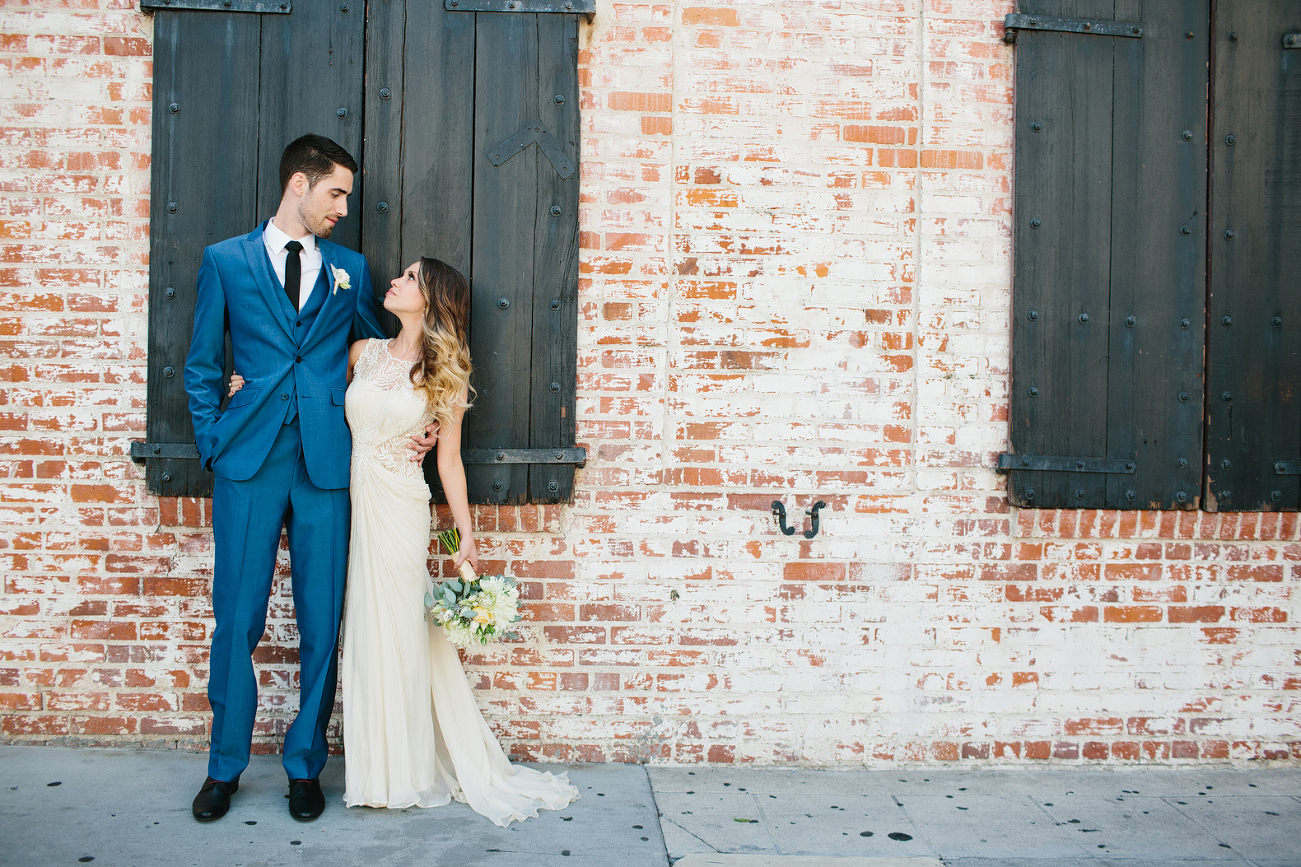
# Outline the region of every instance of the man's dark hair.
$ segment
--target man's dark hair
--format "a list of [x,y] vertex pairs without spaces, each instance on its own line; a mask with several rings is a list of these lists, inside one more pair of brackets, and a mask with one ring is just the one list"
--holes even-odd
[[343,167],[356,175],[359,169],[358,164],[346,149],[326,137],[315,134],[306,134],[292,142],[284,149],[279,168],[279,174],[283,196],[293,175],[299,172],[304,173],[311,188],[333,172],[336,165]]

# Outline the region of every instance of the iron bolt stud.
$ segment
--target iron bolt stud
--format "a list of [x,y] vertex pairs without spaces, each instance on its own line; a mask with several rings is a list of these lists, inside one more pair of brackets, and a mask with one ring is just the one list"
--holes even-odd
[[169,111],[174,114],[179,113],[180,107],[178,103],[173,102],[169,106]]
[[1125,496],[1126,500],[1131,502],[1136,499],[1136,492],[1133,490],[1127,490]]
[[1078,318],[1081,323],[1085,324],[1089,322],[1089,315],[1086,313],[1081,313]]
[[503,310],[508,309],[510,305],[510,300],[504,297],[500,297],[497,303],[498,308]]
[[391,89],[387,88],[381,88],[379,92],[381,99],[386,100],[391,99]]
[[1230,32],[1229,37],[1230,41],[1234,41],[1234,42],[1238,41],[1238,36],[1236,32]]
[[1282,495],[1281,496],[1281,491],[1273,491],[1271,494],[1271,500],[1276,502],[1280,500]]
[[565,96],[560,94],[556,94],[553,99],[554,103],[558,105],[563,105],[566,100]]
[[1028,393],[1030,397],[1037,397],[1039,393],[1038,387],[1029,387]]
[[1222,324],[1225,328],[1231,326],[1232,322],[1232,317],[1227,315],[1222,318]]
[[345,3],[346,4],[341,4],[340,9],[341,12],[348,12],[349,10],[349,5]]
[[1272,318],[1272,323],[1273,327],[1278,328],[1282,328],[1283,321],[1281,317],[1276,317]]
[[1031,501],[1035,499],[1035,491],[1031,488],[1027,488],[1024,493],[1024,497],[1026,501]]
[[1037,132],[1041,131],[1042,127],[1042,124],[1038,122],[1033,122],[1031,126],[1032,131]]
[[1175,498],[1177,502],[1182,503],[1187,502],[1187,496],[1186,492],[1182,491],[1178,491]]
[[1224,469],[1229,469],[1232,465],[1230,459],[1223,459],[1220,466]]
[[549,390],[553,393],[558,393],[560,389],[559,383],[552,381],[549,386]]
[[1136,317],[1130,314],[1125,320],[1125,326],[1131,328],[1136,324]]
[[1193,39],[1195,35],[1193,31],[1189,31],[1185,33],[1185,38],[1188,39]]
[[1231,392],[1226,391],[1222,395],[1223,400],[1226,402],[1229,402],[1234,398]]
[[1030,310],[1027,314],[1027,318],[1032,321],[1037,320],[1039,315],[1037,310]]
[[1176,462],[1177,467],[1181,469],[1187,468],[1188,464],[1188,459],[1180,457]]
[[178,204],[174,202],[169,202],[167,206],[168,212],[173,214],[178,212],[179,208]]
[[1230,229],[1225,231],[1224,236],[1227,240],[1232,240],[1235,236],[1234,230]]
[[1036,217],[1031,219],[1030,224],[1033,229],[1038,229],[1041,225],[1040,219]]
[[1187,318],[1182,318],[1180,322],[1181,327],[1186,329],[1190,327],[1191,321]]
[[1178,398],[1179,402],[1187,403],[1190,397],[1188,393],[1185,391],[1179,393]]
[[346,118],[348,115],[348,109],[344,107],[340,107],[336,112],[336,115],[340,118]]
[[163,373],[165,377],[170,378],[174,377],[175,371],[173,367],[168,366],[163,369]]
[[377,202],[376,209],[379,213],[387,213],[389,209],[389,205],[386,201]]
[[1191,230],[1189,226],[1185,225],[1180,227],[1180,234],[1186,236],[1190,234]]
[[167,299],[174,299],[176,294],[176,290],[172,287],[167,287],[165,291],[165,295]]
[[1077,489],[1075,492],[1076,499],[1083,499],[1085,495],[1085,491],[1082,489]]
[[499,481],[495,481],[492,486],[494,491],[500,491],[504,485]]
[[552,205],[550,208],[550,212],[552,216],[558,216],[562,214],[562,208],[558,205]]
[[1220,497],[1223,499],[1230,499],[1232,495],[1231,490],[1225,490],[1221,492]]
[[1191,140],[1193,136],[1191,130],[1184,130],[1182,135],[1183,140],[1187,141]]
[[550,493],[557,493],[559,490],[559,483],[554,480],[548,482],[547,488]]
[[560,303],[558,299],[552,299],[549,305],[552,310],[558,310],[560,307]]
[[164,472],[161,477],[163,482],[168,482],[172,481],[172,474],[169,472]]
[[1234,146],[1236,143],[1236,137],[1231,134],[1225,136],[1225,143],[1230,146]]

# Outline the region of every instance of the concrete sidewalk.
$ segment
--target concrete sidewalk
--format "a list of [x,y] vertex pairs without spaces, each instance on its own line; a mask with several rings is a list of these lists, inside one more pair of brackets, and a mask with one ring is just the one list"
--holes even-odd
[[928,768],[835,771],[582,765],[567,768],[583,799],[567,808],[501,830],[463,805],[393,811],[342,808],[342,760],[332,759],[322,780],[330,803],[319,821],[299,825],[286,814],[284,777],[276,757],[255,757],[225,819],[204,826],[192,820],[188,805],[204,775],[206,756],[194,753],[0,746],[0,864],[33,867],[87,863],[117,867],[272,867],[282,865],[426,865],[430,867],[597,867],[900,867],[1084,867],[1213,864],[1301,867],[1301,769],[1253,770],[1182,768],[955,770]]

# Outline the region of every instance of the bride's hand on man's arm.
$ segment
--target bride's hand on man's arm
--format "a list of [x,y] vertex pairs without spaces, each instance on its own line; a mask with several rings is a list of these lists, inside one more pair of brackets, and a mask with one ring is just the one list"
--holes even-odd
[[229,392],[228,396],[232,396],[242,388],[245,382],[244,378],[240,375],[238,373],[232,372],[229,387]]

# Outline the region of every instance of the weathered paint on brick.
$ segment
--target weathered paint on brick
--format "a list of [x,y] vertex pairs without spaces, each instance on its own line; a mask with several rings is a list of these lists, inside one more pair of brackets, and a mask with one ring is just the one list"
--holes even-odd
[[[571,506],[474,509],[488,566],[517,574],[529,609],[519,640],[469,653],[466,667],[489,719],[516,756],[537,760],[820,764],[1301,761],[1301,678],[1295,672],[1301,543],[1299,515],[1012,510],[993,466],[1007,439],[1012,50],[999,40],[1010,0],[815,6],[603,4],[583,36],[578,440],[589,452]],[[205,744],[211,530],[206,500],[149,497],[127,443],[144,435],[152,23],[127,2],[28,0],[4,6],[0,42],[0,594],[0,740],[15,742]],[[295,707],[292,603],[281,559],[265,641],[254,658],[263,693],[254,749],[273,752]],[[827,501],[817,539],[780,535],[768,511],[779,498],[797,526],[814,500]]]

